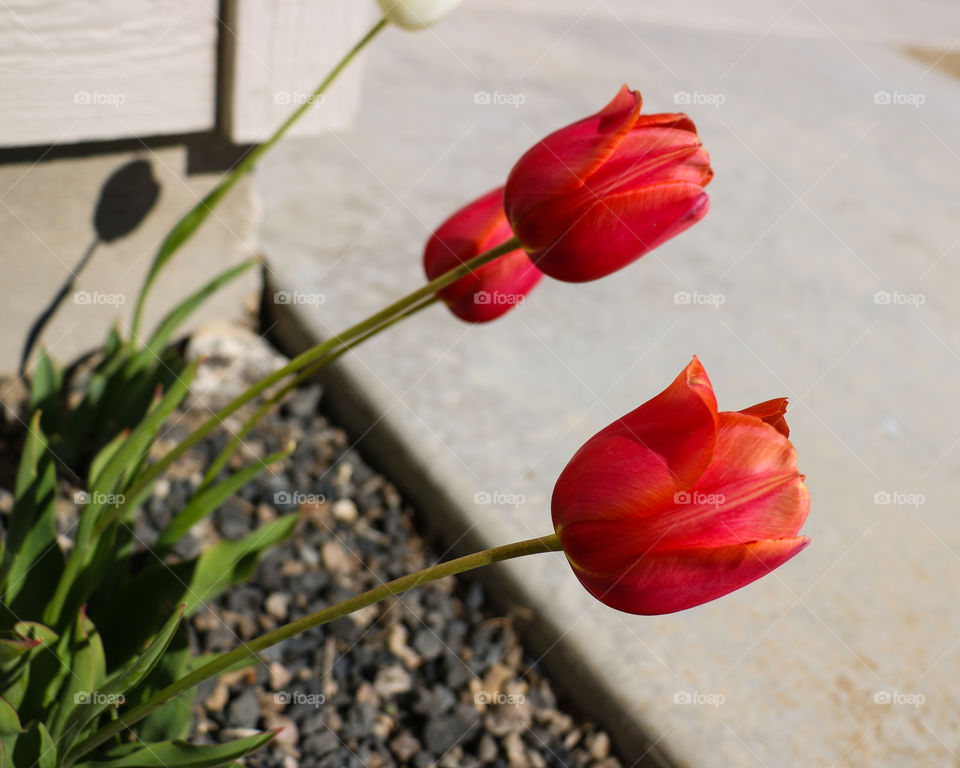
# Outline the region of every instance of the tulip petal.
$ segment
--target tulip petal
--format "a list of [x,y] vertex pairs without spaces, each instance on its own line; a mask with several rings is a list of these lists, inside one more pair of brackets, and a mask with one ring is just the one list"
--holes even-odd
[[[654,515],[656,511],[670,507],[678,487],[676,479],[663,457],[638,441],[624,429],[612,433],[605,430],[587,441],[569,462],[557,480],[552,497],[552,517],[554,526],[566,546],[565,529],[570,525],[591,525],[577,521],[621,521],[621,525],[628,526],[640,515]],[[571,536],[570,542],[580,541],[576,536]]]
[[569,462],[556,482],[552,500],[553,523],[558,532],[575,521],[627,521],[625,525],[636,532],[644,531],[647,521],[656,521],[661,512],[673,507],[676,493],[694,483],[709,463],[714,447],[717,425],[717,404],[709,379],[699,359],[695,356],[670,386],[646,403],[602,430],[584,444]]
[[790,431],[785,418],[788,402],[787,398],[775,398],[738,411],[739,413],[756,417],[769,424],[786,437],[789,437]]
[[623,432],[662,457],[681,486],[692,484],[708,465],[714,449],[717,427],[717,403],[709,378],[698,358],[694,356],[690,363],[665,390],[604,430]]
[[719,415],[716,442],[709,465],[691,488],[678,496],[676,507],[655,521],[644,521],[642,534],[648,542],[655,538],[661,542],[654,549],[670,549],[707,546],[722,546],[763,539],[777,539],[797,535],[809,512],[809,494],[798,470],[796,450],[786,438],[755,418],[737,413],[724,412]]
[[697,130],[694,123],[690,117],[683,113],[653,113],[639,116],[634,126],[635,130],[639,128],[656,127],[669,128],[691,132],[696,134]]
[[[535,233],[540,241],[550,242],[546,247],[539,249],[529,247],[530,240],[518,233],[533,263],[548,276],[568,282],[585,282],[603,277],[620,269],[694,224],[706,215],[710,200],[699,184],[684,182],[666,182],[635,190],[614,194],[590,204],[578,218],[566,218],[570,223],[558,237],[554,227],[552,240],[546,237],[550,232]],[[558,215],[562,217],[563,213],[558,205]]]
[[597,113],[558,130],[537,143],[520,158],[509,174],[505,190],[506,214],[518,235],[524,227],[523,221],[530,209],[523,203],[529,199],[550,200],[581,187],[596,169],[601,166],[628,134],[638,118],[643,103],[639,92],[630,90],[625,84],[611,102]]
[[697,134],[675,129],[654,127],[632,132],[623,140],[599,172],[595,173],[585,186],[599,198],[618,192],[624,192],[671,181],[685,181],[703,187],[709,183],[713,175],[709,157]]
[[[499,317],[524,300],[525,296],[535,287],[543,275],[532,263],[521,248],[506,254],[480,267],[438,292],[439,296],[457,317],[469,322],[485,322]],[[490,191],[458,211],[444,222],[427,242],[424,253],[424,271],[431,280],[464,263],[481,253],[510,239],[513,234],[502,210],[502,187]]]
[[637,559],[633,565],[621,573],[611,572],[589,572],[581,569],[571,560],[576,575],[587,590],[602,602],[618,610],[633,614],[654,615],[676,612],[708,602],[738,589],[768,574],[798,553],[809,544],[809,538],[801,536],[774,540],[767,540],[716,548],[692,549],[651,553]]

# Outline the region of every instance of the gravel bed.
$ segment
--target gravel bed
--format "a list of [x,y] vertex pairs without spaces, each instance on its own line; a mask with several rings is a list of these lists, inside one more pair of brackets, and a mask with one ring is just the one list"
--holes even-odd
[[[521,643],[517,628],[533,618],[518,607],[505,615],[493,608],[479,583],[462,577],[430,584],[298,636],[263,652],[260,663],[201,685],[196,699],[193,741],[223,741],[267,728],[283,728],[271,745],[243,759],[247,765],[315,768],[412,766],[542,768],[549,766],[620,768],[606,733],[570,714],[557,690]],[[297,441],[291,460],[271,467],[188,534],[175,553],[189,557],[214,540],[239,538],[278,514],[299,510],[303,517],[293,539],[266,554],[253,581],[231,589],[190,619],[192,642],[198,652],[220,652],[289,620],[443,559],[424,539],[418,518],[390,482],[367,466],[342,431],[322,416],[320,389],[306,386],[250,434],[233,462],[235,468]],[[183,437],[215,407],[279,361],[273,352],[243,332],[216,330],[193,340],[190,353],[208,355],[192,395],[157,448],[159,454]],[[200,481],[203,469],[228,439],[222,431],[197,446],[161,481],[136,522],[136,534],[146,547]]]

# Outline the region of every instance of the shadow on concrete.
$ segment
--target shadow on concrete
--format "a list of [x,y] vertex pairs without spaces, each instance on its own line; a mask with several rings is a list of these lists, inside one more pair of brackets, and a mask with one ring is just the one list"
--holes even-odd
[[64,283],[47,306],[38,316],[29,329],[20,360],[20,375],[24,375],[33,349],[48,324],[65,298],[72,292],[79,275],[87,265],[100,244],[112,242],[128,235],[137,228],[153,208],[159,197],[160,187],[153,175],[153,168],[149,160],[139,158],[126,163],[111,174],[101,188],[93,218],[95,236]]

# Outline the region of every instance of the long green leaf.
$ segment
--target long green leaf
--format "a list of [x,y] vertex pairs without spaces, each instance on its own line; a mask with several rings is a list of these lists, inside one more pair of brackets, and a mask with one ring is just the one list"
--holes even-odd
[[[95,617],[99,622],[112,658],[121,663],[132,657],[147,638],[155,632],[156,605],[185,603],[187,615],[235,584],[248,580],[253,574],[263,552],[289,538],[301,516],[297,512],[276,518],[240,540],[218,542],[194,559],[172,564],[156,561],[128,581],[108,603],[96,606]],[[144,600],[144,595],[150,595],[150,600]]]
[[105,659],[102,644],[94,626],[84,613],[79,612],[69,637],[69,641],[60,653],[61,658],[67,669],[67,674],[62,676],[63,680],[50,717],[47,721],[50,733],[55,743],[59,743],[71,714],[75,709],[96,697],[105,676]]
[[57,762],[57,751],[53,741],[44,724],[38,721],[33,721],[24,733],[18,736],[14,749],[13,762],[15,766],[27,766],[31,768],[56,768]]
[[259,262],[259,259],[249,259],[224,271],[189,296],[164,316],[143,348],[131,360],[128,366],[128,374],[136,372],[146,367],[157,358],[176,330],[208,297]]
[[144,461],[161,426],[188,393],[200,361],[193,362],[175,382],[104,465],[91,492],[90,502],[83,511],[74,549],[53,598],[48,605],[44,617],[45,623],[55,626],[59,624],[62,610],[92,553],[90,546],[92,535],[99,523],[111,524],[120,516],[125,500],[121,500],[116,491],[121,479],[129,476]]
[[101,685],[94,696],[90,696],[70,713],[65,722],[63,732],[71,736],[70,743],[61,745],[61,751],[65,752],[78,736],[82,734],[89,723],[109,707],[123,703],[125,695],[144,679],[160,660],[177,630],[183,615],[182,604],[166,623],[145,652]]
[[222,744],[210,745],[194,745],[178,740],[141,745],[136,745],[136,750],[121,750],[126,753],[111,760],[108,752],[105,760],[87,761],[77,764],[76,768],[211,768],[232,762],[249,754],[265,744],[275,736],[276,731],[269,731]]
[[[15,616],[38,618],[35,613],[44,590],[52,590],[63,567],[62,554],[56,541],[55,516],[57,486],[55,465],[47,447],[46,439],[40,427],[40,415],[38,411],[32,419],[18,470],[15,498],[1,572],[5,607]],[[31,604],[24,607],[18,599],[27,586]]]
[[41,347],[32,375],[29,403],[30,413],[39,410],[57,409],[62,377],[62,373],[53,362],[48,355],[45,348]]
[[231,475],[220,483],[195,494],[188,503],[163,530],[154,548],[155,553],[161,557],[168,553],[193,525],[215,510],[226,500],[268,466],[289,457],[295,447],[291,445],[286,450],[269,455],[263,459],[259,460]]

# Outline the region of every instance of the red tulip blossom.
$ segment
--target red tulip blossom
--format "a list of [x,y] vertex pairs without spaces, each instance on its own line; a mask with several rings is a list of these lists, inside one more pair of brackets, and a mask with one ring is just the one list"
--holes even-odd
[[792,558],[810,542],[798,533],[808,514],[809,498],[784,417],[787,401],[780,397],[737,412],[718,412],[712,385],[696,357],[666,390],[595,435],[575,454],[558,479],[551,502],[554,526],[574,572],[589,592],[604,603],[624,612],[649,615],[674,612],[708,602],[753,582]]
[[[470,322],[483,322],[496,319],[521,302],[542,278],[542,272],[534,266],[524,251],[518,248],[474,270],[466,276],[437,292],[457,317]],[[503,187],[491,191],[457,211],[438,228],[427,242],[424,254],[424,270],[430,280],[511,239],[514,235],[503,213]]]
[[504,200],[507,218],[531,259],[545,274],[563,281],[582,282],[601,278],[623,267],[693,225],[707,214],[709,199],[703,188],[713,176],[708,153],[704,150],[693,122],[684,114],[641,114],[641,94],[624,87],[602,111],[550,134],[525,153],[510,172],[505,188]]

